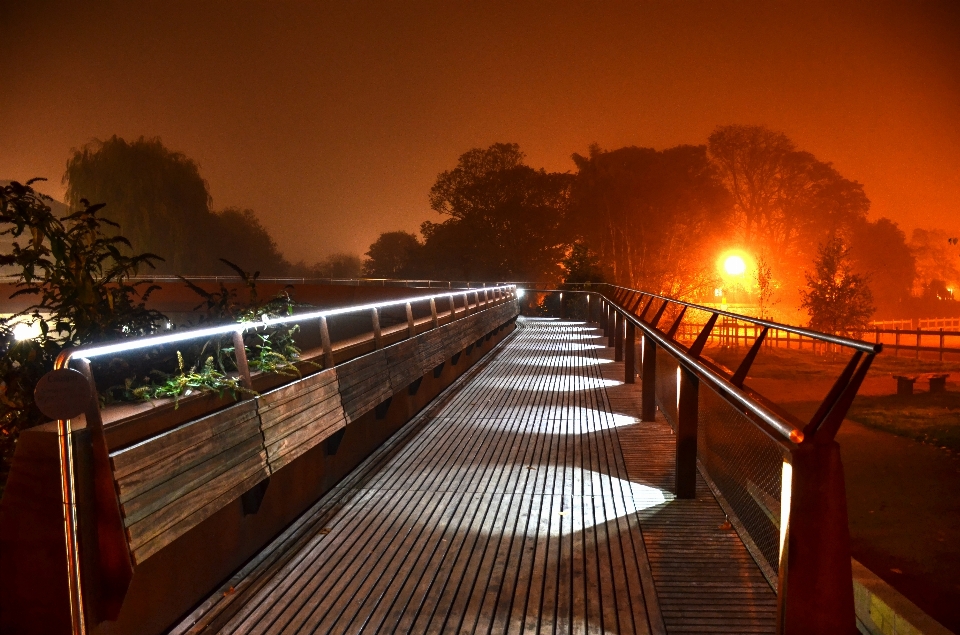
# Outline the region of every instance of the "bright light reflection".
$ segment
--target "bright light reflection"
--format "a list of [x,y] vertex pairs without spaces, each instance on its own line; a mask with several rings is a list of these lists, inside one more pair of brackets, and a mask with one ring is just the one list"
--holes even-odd
[[27,323],[22,322],[15,325],[13,332],[14,338],[18,341],[33,339],[37,337],[41,334],[41,330],[39,322]]
[[[502,429],[504,419],[518,422],[510,427],[511,431],[523,434],[528,433],[578,436],[637,424],[640,420],[631,416],[582,407],[546,406],[538,410],[535,418],[529,418],[530,407],[518,406],[501,407],[494,403],[484,404],[485,412],[479,412],[478,422],[483,427],[491,429]],[[483,413],[497,418],[483,418]]]
[[557,367],[567,367],[576,368],[592,366],[598,364],[613,363],[614,360],[602,358],[599,359],[572,355],[570,356],[558,356],[546,358],[531,356],[517,361],[530,366]]

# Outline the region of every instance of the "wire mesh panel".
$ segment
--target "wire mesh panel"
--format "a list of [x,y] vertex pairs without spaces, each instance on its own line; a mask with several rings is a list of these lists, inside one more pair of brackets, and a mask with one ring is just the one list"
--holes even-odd
[[773,572],[777,572],[779,560],[779,537],[782,464],[785,457],[782,448],[762,431],[743,414],[733,407],[708,386],[700,384],[699,394],[698,459],[738,518],[744,530],[752,541]]
[[678,362],[664,350],[658,349],[656,359],[657,363],[656,374],[656,402],[661,411],[675,431],[677,427],[677,418],[678,414],[677,403],[678,392],[677,371],[679,367]]

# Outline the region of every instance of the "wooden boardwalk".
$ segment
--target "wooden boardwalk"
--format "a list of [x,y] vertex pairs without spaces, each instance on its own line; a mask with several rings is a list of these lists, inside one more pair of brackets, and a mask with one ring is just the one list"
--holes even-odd
[[622,365],[610,362],[596,331],[580,323],[525,319],[516,333],[380,449],[182,622],[173,632],[317,633],[592,633],[767,632],[774,593],[757,585],[759,572],[733,531],[723,528],[723,513],[704,486],[699,501],[674,501],[668,490],[672,467],[669,425],[636,423],[640,390],[622,383]]

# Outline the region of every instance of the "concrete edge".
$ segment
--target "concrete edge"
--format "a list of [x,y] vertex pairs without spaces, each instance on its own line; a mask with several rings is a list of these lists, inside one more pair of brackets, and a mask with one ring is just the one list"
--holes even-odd
[[955,635],[855,559],[852,559],[854,595],[858,630],[865,635]]

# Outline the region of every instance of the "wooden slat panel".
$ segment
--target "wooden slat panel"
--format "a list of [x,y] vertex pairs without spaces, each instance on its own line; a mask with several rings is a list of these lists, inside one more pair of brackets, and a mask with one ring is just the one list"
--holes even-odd
[[158,462],[189,447],[202,444],[208,438],[234,425],[236,420],[256,415],[256,406],[253,401],[247,400],[197,420],[190,422],[124,449],[111,453],[111,461],[116,479],[120,479],[132,471],[141,469],[151,463]]
[[340,388],[336,369],[328,369],[302,379],[289,385],[258,397],[258,403],[267,455],[271,470],[276,471],[314,447],[347,424],[341,403]]
[[139,563],[239,496],[251,485],[269,475],[256,406],[252,401],[246,401],[114,453],[111,457],[129,544],[135,562]]
[[211,499],[204,505],[198,507],[194,512],[155,536],[152,540],[138,545],[131,545],[135,564],[140,564],[148,558],[227,505],[235,501],[244,493],[261,481],[267,476],[266,461],[261,455],[253,457],[232,474],[224,475],[223,482],[233,485],[222,489],[211,490],[219,493],[216,497]]

